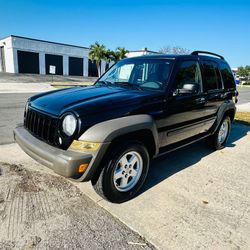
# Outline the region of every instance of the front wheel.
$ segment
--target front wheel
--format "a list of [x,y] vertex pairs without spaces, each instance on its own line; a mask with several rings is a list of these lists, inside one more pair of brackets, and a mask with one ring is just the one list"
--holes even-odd
[[231,128],[231,121],[230,117],[226,116],[222,121],[220,125],[214,135],[213,135],[208,138],[208,142],[211,147],[217,150],[220,149],[224,148],[230,134]]
[[116,145],[116,147],[113,147],[109,154],[104,162],[104,166],[97,180],[92,180],[92,184],[96,192],[102,197],[107,200],[115,203],[119,203],[124,202],[134,197],[141,187],[145,181],[148,172],[149,166],[150,161],[148,152],[146,148],[143,144],[136,142],[130,142],[125,145]]

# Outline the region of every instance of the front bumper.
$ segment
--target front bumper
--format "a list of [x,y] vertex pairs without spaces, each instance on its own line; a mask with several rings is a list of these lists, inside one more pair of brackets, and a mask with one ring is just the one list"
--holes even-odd
[[[98,157],[98,152],[88,153],[78,152],[70,150],[64,150],[53,147],[35,137],[30,133],[22,126],[18,126],[14,131],[14,138],[19,145],[27,154],[40,163],[48,167],[53,170],[57,173],[66,177],[70,177],[76,179],[80,181],[85,181],[90,179],[94,171],[93,168],[90,172],[90,168],[91,168],[93,164],[96,169],[98,161],[97,163],[94,158],[100,158],[100,154]],[[79,177],[78,169],[81,164],[89,164],[87,170]]]

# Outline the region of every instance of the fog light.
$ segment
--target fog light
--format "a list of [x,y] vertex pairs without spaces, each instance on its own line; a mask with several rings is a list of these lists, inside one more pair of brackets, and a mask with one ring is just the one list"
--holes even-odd
[[79,167],[79,168],[78,172],[81,173],[85,172],[86,168],[87,170],[88,164],[81,164]]

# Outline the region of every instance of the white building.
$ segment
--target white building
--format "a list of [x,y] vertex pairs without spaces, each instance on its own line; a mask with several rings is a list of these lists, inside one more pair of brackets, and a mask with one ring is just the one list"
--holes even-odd
[[[54,68],[56,75],[94,77],[98,77],[98,72],[96,63],[91,61],[88,56],[90,50],[88,47],[84,47],[48,41],[24,37],[11,35],[0,40],[0,72],[17,73],[41,74],[43,75],[52,73],[52,68]],[[158,52],[150,51],[146,48],[141,50],[133,51],[128,52],[126,56],[129,57],[134,57],[149,54],[155,54]],[[104,60],[101,63],[101,73],[104,73],[108,67],[114,63],[107,64]]]
[[[19,73],[44,74],[49,74],[52,67],[49,66],[55,66],[55,74],[60,75],[71,75],[88,77],[89,75],[94,77],[98,75],[96,64],[89,60],[88,55],[90,50],[86,47],[72,45],[53,42],[12,35],[0,40],[0,72]],[[104,72],[106,67],[106,63],[102,61],[102,72]]]
[[147,48],[143,48],[142,50],[130,51],[125,55],[129,58],[131,57],[135,57],[149,54],[160,54],[157,52],[148,50]]

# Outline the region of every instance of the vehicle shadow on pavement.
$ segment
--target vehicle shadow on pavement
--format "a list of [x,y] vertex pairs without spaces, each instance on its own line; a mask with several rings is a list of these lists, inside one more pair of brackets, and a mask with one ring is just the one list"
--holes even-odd
[[[163,181],[169,177],[197,163],[204,157],[214,152],[214,150],[210,149],[207,144],[205,140],[203,140],[196,143],[190,145],[169,153],[156,159],[151,162],[151,165],[146,182],[139,195]],[[250,126],[247,126],[239,124],[234,124],[226,147],[234,147],[236,141],[243,137],[247,135],[250,130]]]

